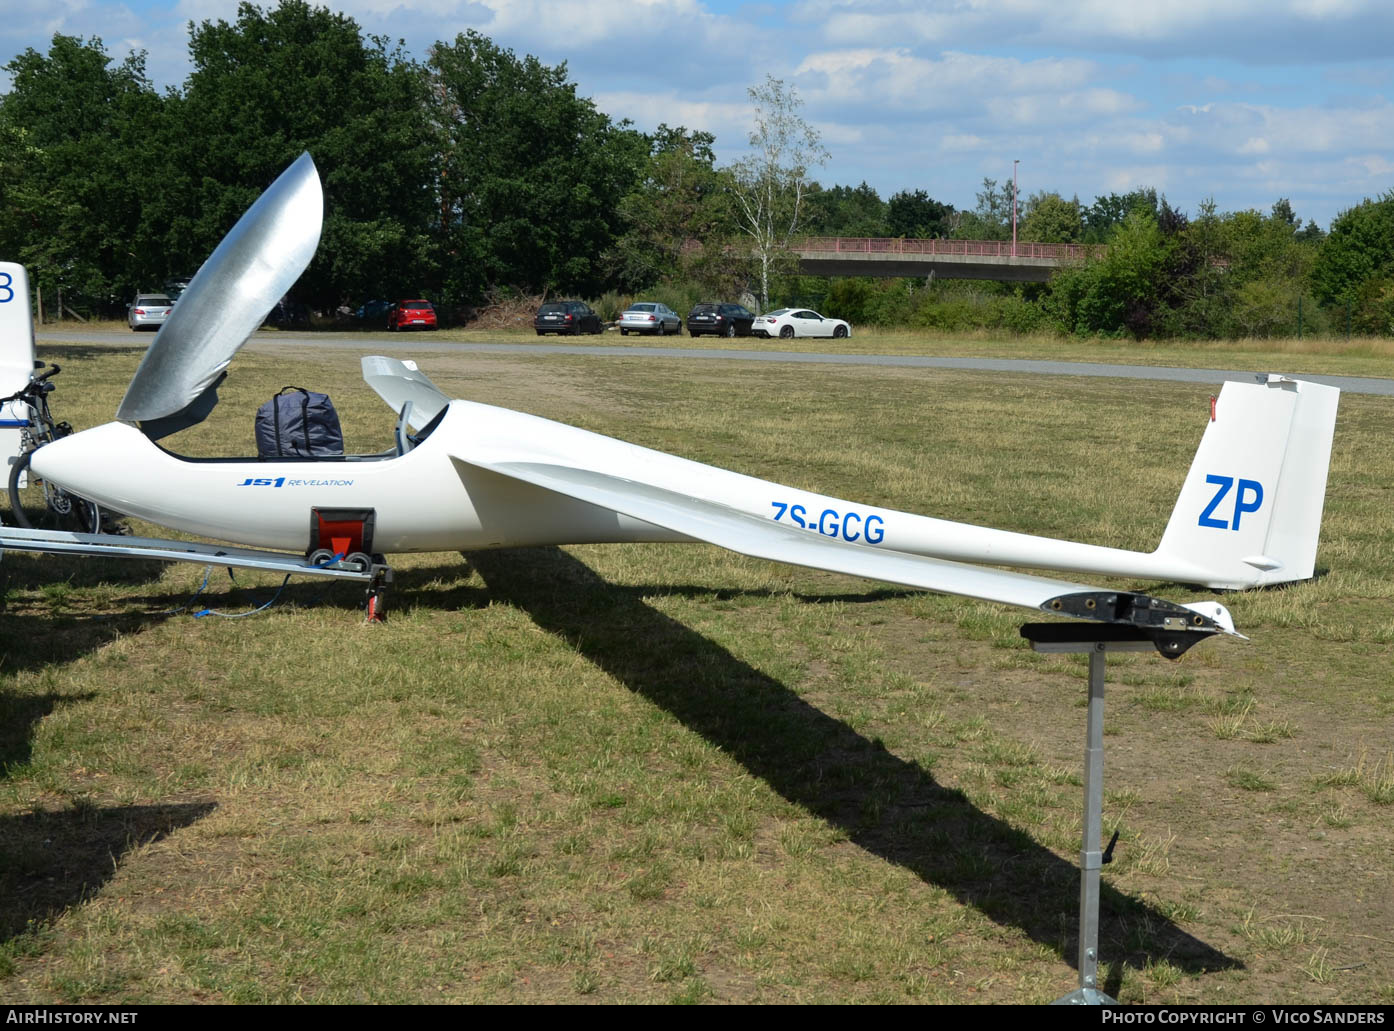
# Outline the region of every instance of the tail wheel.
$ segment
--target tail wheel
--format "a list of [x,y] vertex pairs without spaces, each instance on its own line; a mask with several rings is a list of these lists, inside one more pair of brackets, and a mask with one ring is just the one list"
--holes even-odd
[[8,486],[12,518],[17,525],[25,528],[45,530],[63,530],[87,533],[100,532],[98,509],[95,505],[30,472],[30,462],[34,451],[29,451],[19,457],[11,467]]
[[790,339],[795,336],[795,332],[793,326],[783,326],[779,332],[779,336],[784,339]]
[[736,328],[734,324],[728,324],[725,330],[725,336],[728,338],[733,338],[736,334]]

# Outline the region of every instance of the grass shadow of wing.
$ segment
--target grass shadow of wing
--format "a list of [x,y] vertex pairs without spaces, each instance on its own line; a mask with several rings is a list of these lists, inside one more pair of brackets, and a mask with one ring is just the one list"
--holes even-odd
[[[467,557],[486,582],[491,597],[525,611],[539,627],[568,641],[577,652],[633,691],[662,708],[729,755],[785,798],[843,830],[853,843],[948,892],[1000,924],[1014,926],[1073,965],[1077,948],[1061,930],[1077,926],[1079,870],[1014,827],[980,810],[961,792],[938,784],[927,769],[901,758],[805,701],[788,687],[739,659],[718,644],[652,608],[630,589],[611,585],[574,557],[553,547],[470,553]],[[1102,939],[1109,960],[1141,968],[1161,958],[1188,972],[1238,968],[1243,964],[1193,937],[1153,906],[1104,885],[1101,907]]]
[[131,586],[153,582],[159,579],[167,568],[168,563],[146,559],[123,559],[114,557],[28,554],[11,550],[5,552],[0,568],[0,588],[7,596],[10,592],[41,590],[51,585],[61,584],[71,588],[84,588],[104,584]]
[[113,876],[125,856],[137,848],[158,840],[205,817],[217,807],[213,802],[137,806],[99,807],[80,803],[64,811],[47,811],[0,817],[0,943],[9,940],[40,924],[48,923],[94,894]]

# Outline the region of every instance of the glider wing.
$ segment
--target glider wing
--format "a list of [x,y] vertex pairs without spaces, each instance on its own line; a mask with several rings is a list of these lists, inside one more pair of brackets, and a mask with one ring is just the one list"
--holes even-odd
[[1081,584],[875,548],[764,519],[712,501],[581,466],[522,457],[454,455],[457,460],[711,543],[745,555],[935,591],[1084,618],[1164,630],[1187,631],[1235,633],[1227,612],[1211,602],[1185,607],[1144,595],[1099,590]]

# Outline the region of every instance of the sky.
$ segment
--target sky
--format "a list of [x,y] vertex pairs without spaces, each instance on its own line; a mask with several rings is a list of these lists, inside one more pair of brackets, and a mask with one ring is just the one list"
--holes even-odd
[[[1286,197],[1301,220],[1327,227],[1340,211],[1394,189],[1394,2],[1379,0],[797,0],[781,3],[708,0],[332,0],[324,5],[353,17],[365,32],[402,40],[422,60],[431,44],[473,28],[518,53],[566,66],[579,91],[610,116],[649,132],[662,122],[715,132],[719,164],[742,157],[753,114],[746,91],[772,74],[797,90],[803,117],[819,131],[830,158],[812,173],[823,185],[872,185],[884,199],[901,190],[923,190],[936,200],[971,209],[984,178],[1009,184],[1016,164],[1021,199],[1048,190],[1089,203],[1097,196],[1149,185],[1189,215],[1210,198],[1221,211],[1268,210]],[[29,47],[45,52],[54,33],[100,38],[114,59],[143,49],[150,78],[160,87],[180,85],[188,73],[188,24],[236,17],[237,0],[0,0],[0,64]]]

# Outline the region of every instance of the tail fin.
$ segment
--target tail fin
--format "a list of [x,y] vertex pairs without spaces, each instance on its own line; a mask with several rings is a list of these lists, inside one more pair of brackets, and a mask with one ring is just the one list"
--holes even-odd
[[1256,384],[1225,382],[1157,552],[1214,573],[1205,586],[1238,588],[1310,578],[1314,569],[1339,392],[1338,388],[1273,375]]
[[[17,392],[29,383],[34,371],[34,347],[33,326],[26,270],[22,265],[0,261],[0,398]],[[0,461],[9,463],[20,451],[21,428],[28,423],[29,410],[22,402],[13,402],[0,406]]]

